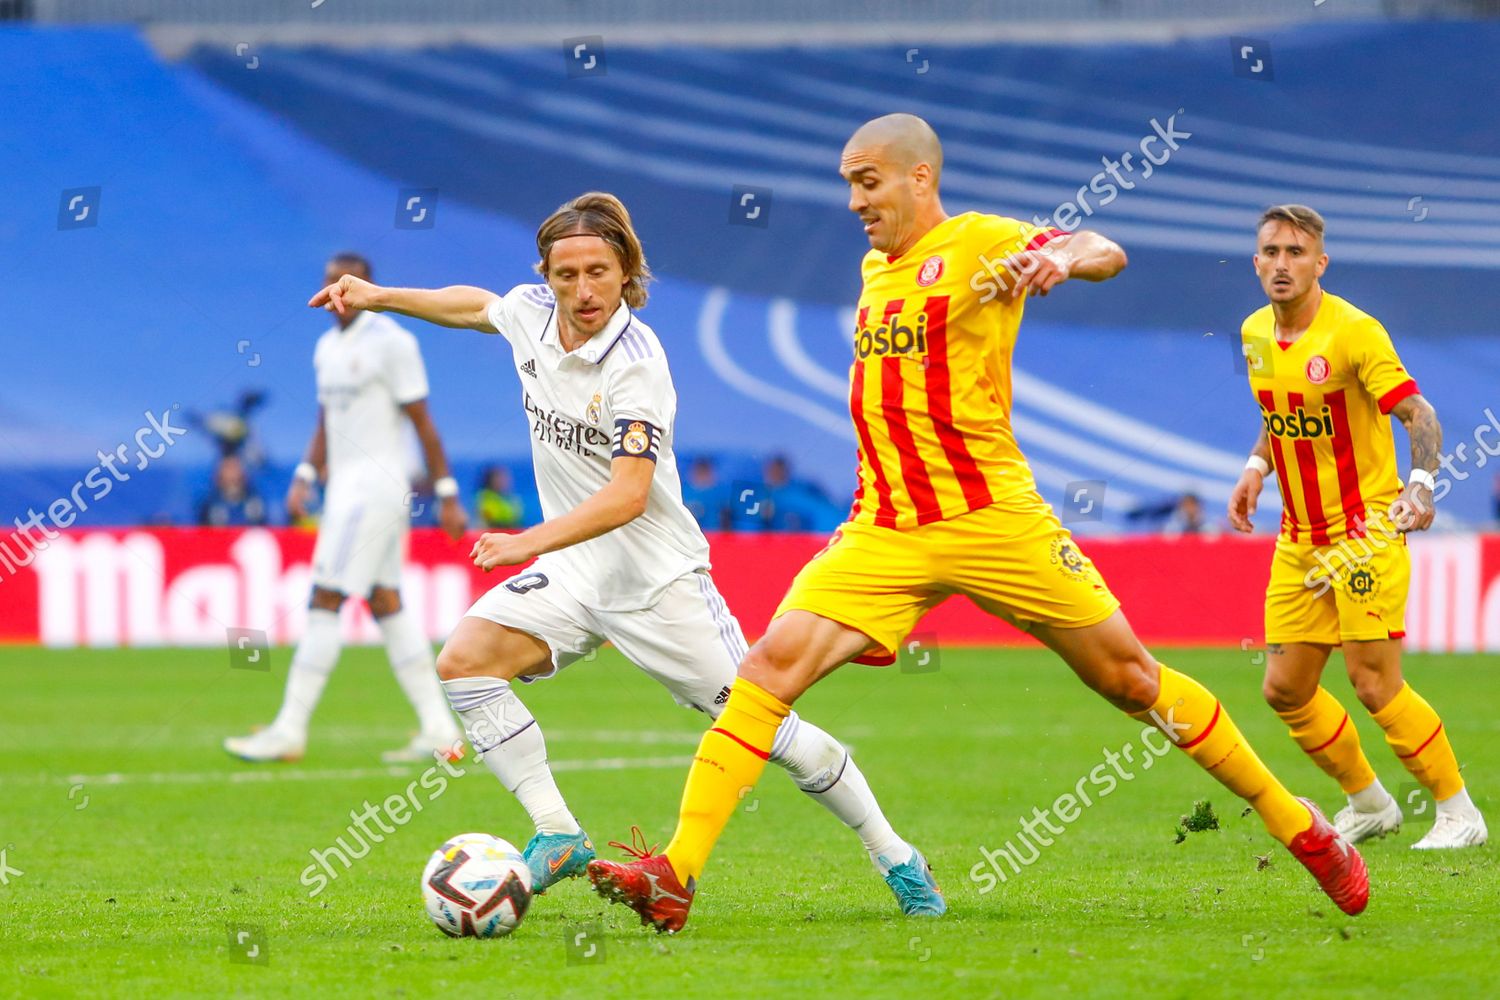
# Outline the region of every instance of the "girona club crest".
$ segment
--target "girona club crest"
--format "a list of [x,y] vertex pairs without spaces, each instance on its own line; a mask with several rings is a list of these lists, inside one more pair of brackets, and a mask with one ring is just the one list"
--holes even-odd
[[1327,359],[1320,355],[1314,355],[1306,364],[1306,376],[1309,382],[1315,385],[1320,385],[1326,382],[1331,372],[1331,367]]
[[919,286],[926,287],[931,286],[942,276],[944,269],[944,262],[941,256],[934,255],[926,260],[922,265],[916,279]]

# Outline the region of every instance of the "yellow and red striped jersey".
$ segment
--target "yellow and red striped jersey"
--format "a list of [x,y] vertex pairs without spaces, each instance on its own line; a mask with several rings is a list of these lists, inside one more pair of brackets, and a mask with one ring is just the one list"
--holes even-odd
[[1008,218],[971,212],[945,219],[897,258],[873,250],[864,258],[852,363],[850,405],[859,445],[859,481],[850,520],[903,529],[963,514],[1036,487],[1011,429],[1011,358],[1025,303],[1010,298],[1013,277],[1002,262],[1007,256],[1038,248],[1061,233]]
[[1368,518],[1383,514],[1401,491],[1389,411],[1399,402],[1420,390],[1403,365],[1386,330],[1377,320],[1326,290],[1311,326],[1292,344],[1277,341],[1273,309],[1269,304],[1247,317],[1242,326],[1242,342],[1247,358],[1251,391],[1260,407],[1283,503],[1281,534],[1286,541],[1325,544],[1366,536]]

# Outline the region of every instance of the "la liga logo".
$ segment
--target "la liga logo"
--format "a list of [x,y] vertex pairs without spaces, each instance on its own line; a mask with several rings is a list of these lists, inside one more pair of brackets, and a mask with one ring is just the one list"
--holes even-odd
[[1331,372],[1331,367],[1327,359],[1320,355],[1315,355],[1307,361],[1306,370],[1307,381],[1315,385],[1320,385],[1327,381]]
[[944,262],[941,256],[934,255],[925,260],[920,269],[916,279],[919,286],[926,287],[930,286],[940,279],[944,270]]

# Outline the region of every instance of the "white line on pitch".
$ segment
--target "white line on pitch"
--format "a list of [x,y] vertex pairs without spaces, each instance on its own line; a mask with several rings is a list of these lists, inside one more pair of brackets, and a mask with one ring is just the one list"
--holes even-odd
[[[91,775],[77,774],[64,776],[46,775],[0,777],[0,786],[70,786],[74,785],[97,786],[136,784],[155,784],[159,785],[216,783],[227,784],[286,781],[344,781],[388,777],[415,777],[425,769],[412,766],[395,766],[342,769],[301,769],[295,765],[265,765],[257,770],[201,772],[156,772],[140,773],[118,772]],[[657,757],[620,757],[554,761],[549,765],[553,771],[603,771],[684,767],[693,761],[690,755]],[[471,759],[454,766],[472,764]]]

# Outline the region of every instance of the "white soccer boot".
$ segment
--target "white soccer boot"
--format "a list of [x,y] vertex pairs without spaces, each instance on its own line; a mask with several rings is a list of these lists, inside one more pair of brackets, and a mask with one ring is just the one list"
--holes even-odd
[[1413,845],[1411,849],[1422,850],[1451,849],[1480,846],[1487,842],[1487,829],[1484,819],[1476,808],[1470,807],[1448,813],[1440,811],[1431,830]]
[[429,763],[441,759],[454,764],[464,758],[464,751],[461,732],[455,727],[450,731],[439,733],[416,733],[405,746],[381,753],[381,761],[386,764]]
[[305,750],[305,738],[299,740],[272,727],[260,730],[248,736],[225,738],[223,748],[230,754],[243,760],[254,763],[281,762],[295,762],[303,757]]
[[1333,821],[1334,828],[1350,843],[1356,844],[1375,837],[1382,837],[1399,830],[1403,819],[1402,809],[1394,797],[1388,796],[1384,807],[1374,812],[1360,811],[1351,804],[1347,805],[1336,814]]

